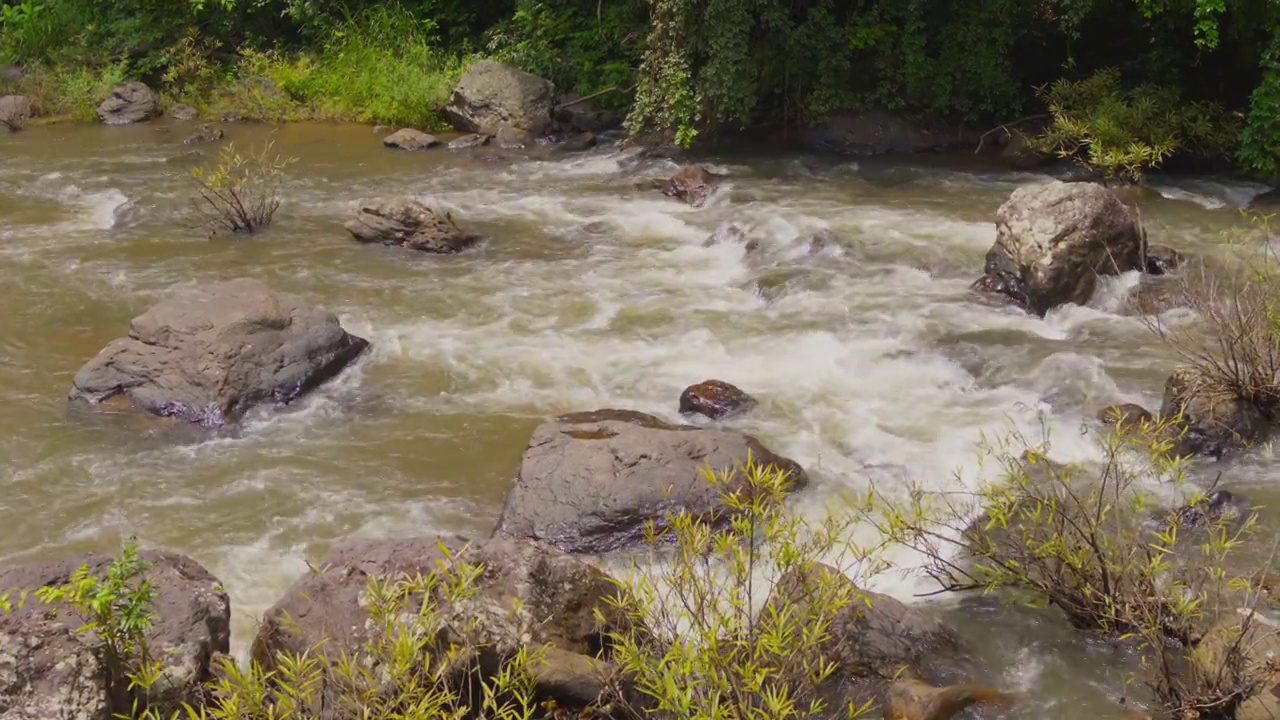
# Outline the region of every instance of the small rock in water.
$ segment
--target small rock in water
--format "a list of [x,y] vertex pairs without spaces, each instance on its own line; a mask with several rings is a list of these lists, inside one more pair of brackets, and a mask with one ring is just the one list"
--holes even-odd
[[154,92],[145,84],[137,81],[133,81],[117,86],[97,108],[97,112],[102,122],[108,125],[121,125],[149,120],[160,115],[161,110]]
[[388,147],[411,151],[422,150],[435,147],[441,144],[439,140],[433,136],[411,128],[406,128],[397,131],[383,138],[383,144]]
[[480,235],[465,232],[459,228],[448,213],[440,213],[415,200],[408,198],[398,198],[391,200],[374,200],[361,206],[356,217],[344,226],[357,242],[405,247],[410,249],[441,254],[455,254],[472,246],[481,240]]
[[467,134],[451,140],[448,144],[448,149],[453,150],[460,150],[483,146],[489,143],[490,136],[482,134]]
[[597,142],[597,138],[595,134],[590,132],[585,132],[576,136],[568,138],[556,146],[558,150],[566,152],[581,152],[596,146]]
[[1143,407],[1130,403],[1108,406],[1097,413],[1098,420],[1106,425],[1118,425],[1126,429],[1136,429],[1145,424],[1149,424],[1153,419],[1153,415]]
[[682,168],[669,178],[661,187],[664,194],[684,201],[695,208],[701,206],[709,196],[716,182],[716,176],[701,166],[689,165]]
[[725,382],[712,379],[686,388],[680,396],[679,409],[683,415],[700,414],[712,419],[722,419],[747,412],[754,408],[757,403],[755,399],[737,387]]
[[1163,246],[1149,246],[1146,253],[1145,270],[1147,274],[1159,276],[1169,274],[1177,270],[1185,262],[1185,257],[1177,251],[1171,248]]
[[375,125],[372,130],[375,135],[385,135],[394,131],[395,129],[394,127],[386,125]]
[[528,134],[508,123],[504,123],[498,129],[496,133],[495,140],[499,147],[503,149],[522,149],[526,147],[528,143]]
[[170,108],[169,115],[172,119],[180,121],[191,121],[197,119],[198,113],[194,107],[188,104],[180,103]]
[[38,114],[32,102],[26,96],[16,95],[0,97],[0,126],[16,132],[24,125],[26,121]]
[[208,124],[199,125],[196,132],[184,139],[183,145],[192,145],[210,142],[215,142],[224,138],[225,134],[223,130]]
[[1246,499],[1227,490],[1218,489],[1210,492],[1201,498],[1176,510],[1175,516],[1180,527],[1191,528],[1212,523],[1224,518],[1240,518],[1249,512],[1250,504]]
[[1007,703],[1011,700],[1010,696],[989,687],[969,683],[935,687],[921,680],[908,677],[895,681],[888,690],[884,710],[885,720],[948,720],[963,710],[973,705],[992,702]]

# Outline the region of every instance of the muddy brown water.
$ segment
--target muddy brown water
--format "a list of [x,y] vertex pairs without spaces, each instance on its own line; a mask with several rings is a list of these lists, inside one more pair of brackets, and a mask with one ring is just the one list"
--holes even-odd
[[[1042,320],[975,299],[966,291],[994,237],[993,212],[1014,188],[1045,176],[1001,171],[963,158],[861,159],[799,154],[729,154],[705,158],[728,178],[703,209],[684,207],[642,186],[674,166],[605,150],[579,155],[386,151],[366,126],[228,126],[228,139],[242,146],[268,140],[296,159],[275,225],[262,237],[209,240],[182,218],[193,194],[185,170],[216,153],[216,146],[184,147],[184,126],[161,123],[134,127],[47,126],[0,138],[0,562],[88,550],[112,551],[127,537],[190,554],[223,579],[234,601],[236,646],[248,643],[256,616],[337,539],[455,531],[480,537],[492,528],[532,427],[556,413],[613,406],[649,411],[674,421],[681,388],[712,376],[738,384],[761,400],[757,411],[735,424],[808,467],[816,486],[795,501],[798,512],[820,512],[843,490],[902,486],[908,477],[939,491],[977,483],[974,447],[982,432],[1049,427],[1059,460],[1097,457],[1086,421],[1104,403],[1130,401],[1155,408],[1172,359],[1136,319],[1115,312],[1133,276],[1107,282],[1089,307],[1061,308]],[[64,398],[74,371],[174,284],[248,275],[330,308],[374,347],[357,366],[301,404],[251,417],[238,432],[213,438],[170,433],[151,421],[67,412]],[[939,606],[971,638],[990,676],[978,679],[1024,694],[1022,717],[1114,717],[1131,665],[1114,650],[1063,628],[1055,618],[985,601]],[[479,251],[457,257],[430,257],[352,244],[340,226],[362,199],[398,193],[430,200],[490,239]],[[1223,232],[1242,225],[1237,210],[1263,187],[1203,176],[1155,181],[1159,194],[1141,205],[1152,240],[1191,253],[1218,253]],[[1273,458],[1265,447],[1236,462],[1198,468],[1262,503],[1275,498]],[[733,245],[703,246],[718,224],[738,221],[761,246],[755,258]],[[927,583],[887,573],[873,587],[908,600]],[[840,240],[817,256],[808,256],[808,237],[824,230]]]

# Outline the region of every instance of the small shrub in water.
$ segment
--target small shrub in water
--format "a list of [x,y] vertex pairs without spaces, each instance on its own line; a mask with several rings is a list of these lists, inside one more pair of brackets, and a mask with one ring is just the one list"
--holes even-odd
[[213,232],[253,233],[269,225],[280,203],[280,195],[285,168],[294,160],[271,154],[273,143],[267,142],[259,152],[238,153],[232,143],[220,150],[217,163],[210,167],[197,167],[191,171],[199,196],[196,205],[196,211],[207,220]]
[[[852,516],[830,516],[818,527],[811,527],[786,511],[783,504],[790,478],[788,472],[747,459],[744,466],[719,473],[706,469],[706,477],[720,488],[730,488],[739,472],[748,480],[740,491],[721,493],[734,518],[727,528],[717,529],[712,522],[684,512],[674,513],[663,536],[651,527],[648,539],[655,549],[666,540],[675,539],[672,551],[651,557],[657,564],[632,567],[633,580],[618,580],[620,590],[613,603],[632,619],[627,630],[611,634],[613,658],[632,689],[615,688],[617,700],[634,714],[679,719],[785,720],[824,717],[856,718],[866,715],[868,706],[829,707],[820,690],[833,678],[845,639],[834,636],[832,623],[866,605],[865,597],[840,573],[829,574],[817,565],[826,558],[849,553],[863,563],[871,554],[854,548],[846,540]],[[794,572],[818,581],[806,584],[802,597],[780,592],[761,608],[760,593],[769,591],[769,572],[779,578]]]

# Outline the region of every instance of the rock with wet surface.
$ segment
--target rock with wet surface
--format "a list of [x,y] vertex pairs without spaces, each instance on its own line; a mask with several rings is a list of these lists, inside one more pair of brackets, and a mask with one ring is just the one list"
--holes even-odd
[[715,420],[722,419],[748,412],[756,406],[756,400],[734,385],[718,380],[710,379],[686,388],[682,393],[679,400],[679,410],[681,414],[688,415],[699,414]]
[[[41,719],[108,720],[131,709],[123,694],[108,687],[106,667],[90,634],[76,632],[86,621],[71,605],[47,605],[31,593],[20,608],[16,601],[21,592],[68,583],[75,570],[84,564],[92,577],[104,577],[112,557],[88,554],[60,560],[37,562],[0,570],[0,595],[8,592],[15,605],[9,613],[0,613],[0,717],[15,720]],[[154,706],[166,717],[179,710],[182,702],[198,702],[201,685],[211,679],[215,657],[229,653],[230,627],[230,601],[219,580],[190,558],[170,552],[144,551],[139,554],[149,565],[143,576],[154,587],[154,618],[146,639],[153,658],[161,663],[161,677],[152,689]]]
[[114,405],[108,401],[122,398],[140,410],[214,427],[236,420],[251,408],[266,403],[288,403],[338,374],[364,351],[368,342],[344,331],[334,314],[287,294],[275,292],[256,279],[240,279],[202,284],[177,291],[131,321],[128,336],[111,342],[76,374],[69,399],[98,407]]
[[389,200],[376,199],[362,205],[355,218],[344,226],[357,242],[403,247],[418,251],[442,254],[459,253],[473,246],[481,240],[481,236],[461,230],[448,213],[440,213],[413,199],[401,197]]
[[183,144],[190,145],[201,144],[220,141],[225,137],[225,133],[221,128],[217,128],[209,124],[198,125],[196,132],[184,139]]
[[[1234,720],[1273,720],[1280,717],[1280,673],[1275,660],[1280,656],[1280,625],[1262,614],[1240,609],[1219,619],[1204,635],[1189,655],[1195,670],[1204,676],[1215,677],[1230,663],[1238,660],[1239,670],[1244,676],[1257,678],[1260,685],[1256,693],[1236,707]],[[1239,652],[1233,651],[1238,646]]]
[[705,168],[695,165],[689,165],[683,167],[666,180],[661,189],[665,195],[684,201],[694,207],[698,207],[705,203],[716,183],[716,176]]
[[447,144],[448,150],[464,150],[483,146],[488,144],[491,136],[482,134],[473,134],[475,133],[461,136],[453,139]]
[[552,122],[551,114],[554,98],[554,85],[549,81],[495,60],[485,59],[474,63],[464,72],[443,112],[460,131],[496,135],[500,126],[508,123],[514,128],[533,135],[542,134]]
[[192,121],[198,119],[198,111],[191,105],[184,103],[179,103],[170,108],[168,115],[173,119],[179,121]]
[[509,123],[502,123],[498,128],[494,138],[494,141],[499,148],[511,150],[512,149],[524,149],[529,143],[530,139],[528,133]]
[[893,682],[885,694],[884,715],[885,720],[949,720],[962,711],[972,706],[985,703],[1011,704],[1011,697],[991,687],[968,683],[963,683],[937,687],[916,678],[904,677]]
[[1200,369],[1185,367],[1174,371],[1167,380],[1160,415],[1185,430],[1177,440],[1173,452],[1182,456],[1202,455],[1220,458],[1229,451],[1243,448],[1265,437],[1272,429],[1266,417],[1256,408]]
[[[548,666],[533,668],[539,696],[553,698],[564,707],[580,708],[598,698],[608,660],[602,656],[603,633],[622,628],[626,619],[607,602],[619,592],[616,584],[593,564],[537,543],[510,539],[489,539],[469,543],[461,537],[347,541],[297,581],[266,614],[250,652],[268,670],[276,668],[279,653],[321,652],[334,658],[347,651],[376,668],[382,661],[368,652],[368,644],[380,629],[371,621],[366,601],[369,578],[387,581],[409,576],[427,575],[454,567],[439,547],[443,540],[458,562],[484,568],[471,587],[475,594],[454,605],[437,596],[437,607],[452,629],[466,627],[473,621],[485,644],[479,662],[490,669],[525,646],[547,650]],[[431,643],[433,650],[462,640],[447,627]],[[597,624],[596,610],[606,619],[604,625]]]
[[162,113],[154,92],[142,82],[132,81],[117,86],[97,108],[98,115],[102,122],[108,125],[121,125],[145,121],[157,117]]
[[27,121],[38,114],[34,105],[28,97],[20,95],[7,95],[0,98],[0,126],[11,131],[16,131],[22,128]]
[[1006,294],[1031,313],[1043,316],[1048,310],[1067,303],[1084,304],[1091,298],[1100,275],[1113,275],[1144,268],[1144,237],[1136,214],[1105,187],[1091,183],[1065,183],[1055,181],[1022,187],[1016,190],[997,212],[997,240],[987,255],[984,277],[975,284],[976,289]]
[[555,146],[557,150],[564,152],[582,152],[590,149],[596,146],[598,142],[596,135],[591,132],[583,132],[566,139]]
[[439,140],[432,135],[410,128],[405,128],[392,133],[383,138],[384,146],[397,149],[414,151],[432,148],[441,144]]
[[790,474],[793,490],[807,486],[807,476],[796,462],[772,453],[753,437],[728,430],[670,424],[654,416],[628,410],[603,410],[565,415],[535,428],[521,462],[517,480],[509,493],[495,532],[496,536],[535,539],[571,553],[604,553],[632,548],[643,543],[646,524],[653,522],[659,530],[667,526],[671,514],[685,509],[697,517],[730,521],[720,493],[744,486],[745,480],[739,472],[726,488],[714,485],[702,475],[708,464],[715,471],[734,470],[750,456],[759,464],[775,466]]
[[1185,505],[1178,508],[1173,512],[1178,526],[1186,529],[1205,528],[1218,525],[1221,520],[1228,524],[1233,520],[1238,520],[1247,516],[1253,510],[1250,502],[1244,497],[1223,489],[1215,489]]
[[1154,416],[1143,407],[1132,403],[1108,406],[1097,413],[1097,419],[1105,425],[1116,426],[1126,429],[1137,429],[1152,422]]
[[1170,274],[1176,271],[1185,261],[1183,254],[1172,248],[1164,246],[1149,246],[1146,251],[1145,272],[1150,275],[1159,276]]

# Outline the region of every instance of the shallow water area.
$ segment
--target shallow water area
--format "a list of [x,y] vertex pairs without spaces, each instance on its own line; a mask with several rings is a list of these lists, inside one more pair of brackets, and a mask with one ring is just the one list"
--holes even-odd
[[[559,412],[623,406],[675,420],[680,390],[709,377],[735,383],[761,401],[754,413],[732,423],[806,466],[815,484],[794,503],[800,512],[817,512],[871,483],[889,490],[911,478],[934,490],[957,490],[977,481],[974,446],[981,434],[1014,426],[1037,433],[1043,416],[1060,461],[1094,458],[1090,418],[1104,404],[1133,401],[1155,410],[1173,359],[1135,318],[1118,315],[1115,300],[1133,278],[1110,279],[1090,307],[1060,308],[1041,321],[968,292],[994,237],[993,213],[1013,189],[1046,176],[1000,171],[966,157],[901,159],[738,153],[702,158],[728,177],[704,208],[689,208],[644,185],[675,166],[603,149],[584,154],[387,150],[367,126],[227,125],[227,139],[242,147],[272,139],[280,152],[296,157],[276,223],[260,237],[210,239],[183,218],[194,194],[186,169],[215,156],[218,145],[183,146],[187,125],[165,122],[130,127],[34,126],[0,140],[0,278],[6,291],[0,321],[0,562],[89,549],[112,551],[127,536],[192,555],[227,584],[236,614],[235,643],[243,649],[257,616],[332,543],[347,537],[490,532],[535,424]],[[374,345],[358,365],[310,397],[282,411],[254,414],[238,431],[194,438],[155,422],[69,413],[64,400],[74,372],[176,282],[251,276],[325,306]],[[979,680],[1026,691],[1022,717],[1116,717],[1123,680],[1099,667],[1095,648],[1031,619],[950,603],[948,617],[990,632],[969,632],[997,676]],[[402,194],[433,202],[490,239],[479,249],[453,258],[354,244],[341,226],[363,199]],[[1188,253],[1213,252],[1258,187],[1215,177],[1156,181],[1160,195],[1141,204],[1150,239]],[[1233,482],[1265,503],[1274,460],[1264,452],[1230,465]],[[761,246],[749,256],[738,243],[704,244],[720,224],[732,221]],[[895,574],[878,578],[875,589],[907,599],[924,585]],[[834,240],[812,255],[809,239],[821,231]]]

